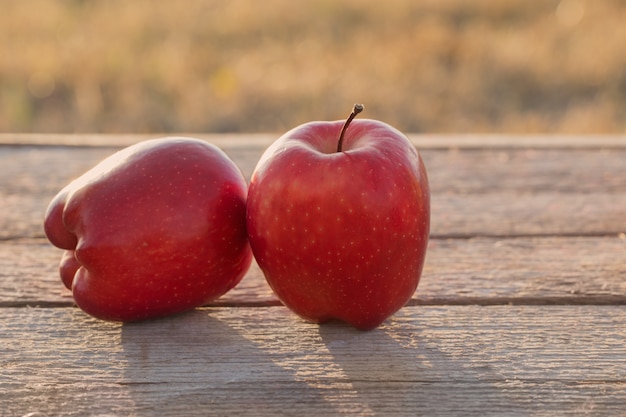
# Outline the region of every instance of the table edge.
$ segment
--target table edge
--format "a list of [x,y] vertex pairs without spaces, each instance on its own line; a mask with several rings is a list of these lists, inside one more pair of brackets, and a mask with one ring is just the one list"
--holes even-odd
[[[531,148],[548,149],[552,148],[585,149],[611,148],[626,149],[626,135],[573,135],[551,134],[436,134],[408,133],[408,137],[417,148],[428,149],[474,149],[497,148]],[[92,134],[72,133],[68,134],[50,133],[0,133],[0,146],[48,146],[89,147],[125,147],[146,139],[173,136],[193,137],[205,140],[219,146],[232,148],[245,147],[267,147],[281,134],[263,133],[165,133],[143,134]]]

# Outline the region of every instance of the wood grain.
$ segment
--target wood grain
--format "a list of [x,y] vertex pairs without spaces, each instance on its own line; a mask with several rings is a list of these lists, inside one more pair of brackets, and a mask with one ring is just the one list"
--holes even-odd
[[[427,150],[422,152],[429,171],[432,199],[432,235],[445,237],[466,236],[552,235],[559,234],[605,235],[626,232],[626,163],[626,149],[561,150],[557,149],[538,150],[526,149],[490,150],[463,152],[452,150]],[[110,148],[18,147],[0,147],[0,163],[4,174],[0,179],[0,239],[43,237],[41,224],[47,204],[64,185],[113,152]],[[262,147],[224,148],[249,178],[262,151]]]
[[201,416],[226,415],[429,415],[622,415],[626,401],[626,353],[624,327],[626,310],[616,306],[492,307],[421,307],[405,307],[400,313],[373,332],[360,332],[340,324],[318,326],[305,323],[281,307],[259,308],[213,308],[158,321],[129,325],[120,325],[93,320],[72,309],[4,309],[0,329],[3,352],[0,361],[0,410],[6,415],[72,415]]
[[[626,188],[626,143],[624,149],[509,149],[481,149],[466,151],[453,148],[447,149],[419,149],[429,173],[429,178],[434,194],[445,193],[472,194],[502,191],[523,193],[552,191],[562,193],[600,193],[623,192]],[[85,148],[63,147],[18,147],[0,146],[0,162],[3,174],[0,178],[1,191],[8,194],[30,192],[52,196],[65,184],[120,148],[103,147]],[[265,148],[256,144],[248,147],[226,146],[221,147],[242,170],[248,179]]]
[[[591,304],[626,303],[626,243],[626,237],[606,237],[494,238],[456,239],[431,239],[421,281],[412,304],[551,304],[584,303]],[[58,277],[57,266],[61,252],[42,239],[29,240],[13,240],[0,243],[0,306],[72,305],[71,294],[62,285]],[[254,265],[237,287],[211,305],[256,306],[275,305],[279,303],[266,283],[261,271]]]
[[[502,237],[525,236],[552,236],[556,235],[589,236],[617,235],[626,232],[626,194],[573,194],[541,193],[535,194],[494,193],[475,195],[456,195],[434,194],[431,199],[431,236],[443,238],[493,236]],[[46,208],[52,197],[28,194],[3,195],[0,205],[0,240],[44,237],[42,224]]]
[[[432,416],[466,415],[549,416],[626,415],[626,344],[626,137],[583,137],[413,135],[428,168],[432,194],[432,234],[420,287],[409,304],[375,331],[361,332],[337,323],[320,326],[305,323],[279,304],[255,265],[239,286],[209,306],[166,319],[126,325],[95,320],[73,306],[70,292],[63,288],[56,271],[61,252],[45,241],[41,224],[46,205],[63,185],[121,147],[149,137],[140,135],[0,135],[0,416],[104,415],[163,416],[287,415]],[[205,139],[223,147],[249,179],[257,160],[274,135],[204,135]]]

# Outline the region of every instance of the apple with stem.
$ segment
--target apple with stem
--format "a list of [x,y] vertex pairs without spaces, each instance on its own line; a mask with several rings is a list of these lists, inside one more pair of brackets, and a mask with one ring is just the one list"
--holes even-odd
[[335,319],[344,321],[359,329],[374,329],[408,302],[417,288],[424,263],[429,235],[430,213],[430,196],[426,170],[418,152],[406,136],[391,126],[380,121],[364,119],[353,120],[364,107],[358,103],[346,121],[312,122],[301,125],[284,134],[266,150],[254,170],[249,187],[247,207],[247,226],[249,239],[254,255],[270,286],[281,301],[296,314],[311,322],[320,323]]
[[45,234],[54,245],[65,250],[60,266],[62,282],[72,291],[76,304],[87,313],[97,318],[114,321],[134,321],[154,318],[190,310],[220,296],[235,286],[242,278],[250,266],[252,258],[245,227],[247,184],[241,172],[222,150],[201,140],[189,138],[164,138],[141,142],[122,150],[106,159],[61,190],[48,206],[44,223]]

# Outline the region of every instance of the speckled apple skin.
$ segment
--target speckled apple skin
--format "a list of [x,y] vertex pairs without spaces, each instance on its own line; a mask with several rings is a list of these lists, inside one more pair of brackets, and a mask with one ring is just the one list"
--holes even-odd
[[313,122],[302,125],[286,133],[265,152],[254,171],[249,188],[247,215],[248,234],[254,255],[271,288],[286,306],[305,319],[317,323],[338,319],[364,330],[375,328],[406,304],[417,288],[423,267],[428,243],[430,219],[430,195],[426,170],[420,155],[405,135],[383,122],[365,119],[352,121],[345,134],[342,152],[336,152],[337,140],[344,122]]
[[235,286],[249,268],[252,258],[245,227],[247,185],[241,172],[222,150],[203,141],[189,138],[165,138],[141,142],[111,156],[61,190],[49,205],[43,227],[51,243],[65,250],[60,267],[61,280],[72,291],[76,304],[87,313],[100,319],[116,321],[134,321],[154,318],[187,311],[217,298]]

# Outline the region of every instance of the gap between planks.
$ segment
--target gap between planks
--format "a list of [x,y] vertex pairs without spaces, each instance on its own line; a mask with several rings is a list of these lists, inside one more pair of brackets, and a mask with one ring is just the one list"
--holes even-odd
[[[569,306],[605,306],[626,305],[626,295],[585,295],[583,296],[525,296],[483,297],[469,296],[447,297],[418,297],[410,300],[404,307],[425,306]],[[262,308],[283,306],[279,300],[240,301],[222,301],[218,300],[205,304],[200,308]],[[0,308],[65,308],[76,307],[72,301],[5,301],[0,303]]]

